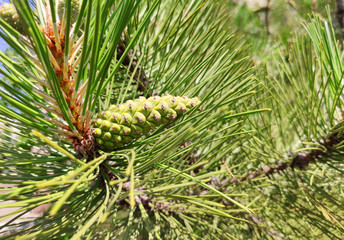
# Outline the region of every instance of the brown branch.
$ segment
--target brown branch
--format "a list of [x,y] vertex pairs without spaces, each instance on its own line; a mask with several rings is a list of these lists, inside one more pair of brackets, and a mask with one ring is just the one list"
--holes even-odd
[[246,176],[235,180],[234,183],[237,184],[241,182],[248,181],[249,181],[263,175],[269,176],[275,173],[279,173],[283,172],[289,168],[291,168],[290,167],[289,163],[281,162],[280,161],[277,165],[277,167],[270,167],[268,166],[256,171],[250,173]]
[[324,142],[320,143],[322,150],[318,149],[315,149],[309,152],[301,152],[295,155],[292,159],[291,163],[287,162],[279,162],[276,167],[270,167],[268,166],[256,171],[250,173],[246,176],[238,179],[234,181],[235,184],[246,181],[249,181],[258,177],[264,175],[268,177],[276,173],[281,173],[288,170],[293,170],[296,168],[303,170],[311,163],[315,163],[316,161],[320,161],[330,154],[336,152],[335,147],[336,145],[344,140],[343,132],[338,130],[339,126],[332,134],[328,136]]
[[323,150],[317,149],[313,150],[308,153],[300,153],[294,157],[290,166],[293,170],[295,168],[304,169],[311,163],[313,163],[322,159],[331,153],[335,152],[334,146],[344,140],[343,137],[343,133],[341,132],[336,131],[330,135],[324,142],[319,144],[323,146]]

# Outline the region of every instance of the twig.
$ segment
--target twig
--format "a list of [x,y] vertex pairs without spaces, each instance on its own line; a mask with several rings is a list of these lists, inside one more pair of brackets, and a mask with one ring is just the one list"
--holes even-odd
[[233,182],[236,184],[246,181],[249,181],[263,175],[269,176],[275,173],[279,173],[284,171],[291,167],[290,166],[289,163],[281,162],[277,164],[277,167],[264,167],[261,169],[250,173],[246,176],[238,179]]
[[225,167],[228,172],[232,177],[234,180],[236,178],[232,172],[230,170],[228,166],[225,162],[220,163],[225,166]]

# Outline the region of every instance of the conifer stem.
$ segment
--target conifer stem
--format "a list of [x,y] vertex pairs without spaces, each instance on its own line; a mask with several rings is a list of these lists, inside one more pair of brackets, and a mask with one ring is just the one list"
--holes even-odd
[[295,155],[292,159],[291,163],[287,162],[279,162],[276,167],[270,167],[268,166],[256,171],[250,173],[246,176],[238,179],[233,182],[236,184],[242,182],[251,180],[264,175],[269,177],[275,173],[280,173],[289,170],[293,170],[296,168],[303,170],[308,167],[310,163],[314,163],[318,161],[331,154],[336,152],[335,145],[343,141],[344,140],[344,136],[342,132],[335,128],[334,132],[329,135],[324,142],[319,144],[320,146],[319,148],[311,150],[310,152],[300,152]]

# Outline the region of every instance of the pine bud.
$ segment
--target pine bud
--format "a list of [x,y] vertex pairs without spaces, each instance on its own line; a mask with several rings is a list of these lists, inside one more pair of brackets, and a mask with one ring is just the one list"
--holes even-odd
[[[70,18],[71,24],[75,23],[77,19],[79,14],[80,4],[80,0],[71,0],[71,16]],[[65,7],[65,0],[58,0],[58,14],[60,21],[61,23],[63,18]]]
[[110,151],[124,146],[139,138],[143,135],[160,126],[168,124],[190,109],[198,105],[200,102],[197,98],[177,97],[169,96],[159,97],[155,96],[147,99],[142,97],[133,101],[130,100],[123,104],[110,106],[108,110],[98,114],[99,118],[93,121],[93,134],[97,142],[101,149]]
[[8,3],[3,3],[0,7],[0,18],[1,18],[8,24],[17,31],[22,34],[25,34],[25,32],[14,4]]

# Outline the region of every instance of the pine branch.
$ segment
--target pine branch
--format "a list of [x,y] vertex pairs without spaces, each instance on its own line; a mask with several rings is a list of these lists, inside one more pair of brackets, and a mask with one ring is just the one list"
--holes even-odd
[[[342,217],[344,210],[339,187],[342,183],[342,110],[342,50],[337,42],[330,22],[315,18],[305,28],[309,35],[291,39],[286,46],[266,47],[265,69],[258,62],[254,71],[245,38],[230,35],[228,10],[221,2],[203,1],[80,1],[30,1],[15,0],[19,14],[24,20],[24,32],[8,18],[0,21],[1,35],[17,52],[15,60],[1,52],[2,74],[6,77],[0,80],[0,183],[11,183],[12,187],[1,188],[0,208],[19,207],[14,211],[0,217],[0,222],[42,206],[51,205],[46,215],[29,221],[30,225],[8,222],[4,227],[21,228],[12,233],[8,228],[6,238],[69,239],[91,238],[96,239],[216,239],[323,238],[335,239],[343,231]],[[273,166],[247,173],[251,170],[283,158],[294,149],[298,152]],[[136,95],[153,95],[156,91],[160,95],[147,99]],[[281,51],[281,58],[271,60],[271,56],[276,56],[278,47]],[[78,16],[73,14],[73,6],[81,7]],[[267,27],[276,25],[270,18]],[[244,184],[253,179],[259,184]],[[266,11],[272,18],[275,11]],[[40,146],[44,146],[44,151],[36,150]],[[272,177],[274,173],[282,173],[277,177]],[[37,7],[37,11],[32,11],[31,6]]]
[[263,175],[269,177],[276,173],[281,174],[296,168],[302,170],[306,169],[310,163],[326,162],[326,158],[337,153],[341,156],[344,156],[344,153],[338,152],[338,148],[340,148],[340,145],[344,140],[342,131],[338,130],[331,133],[326,137],[326,136],[323,137],[324,141],[317,143],[318,148],[307,152],[297,151],[297,154],[293,153],[290,153],[291,158],[291,162],[278,162],[276,167],[267,166],[258,171],[251,172],[245,177],[236,180],[233,182],[237,184],[245,181],[250,181],[254,179]]

